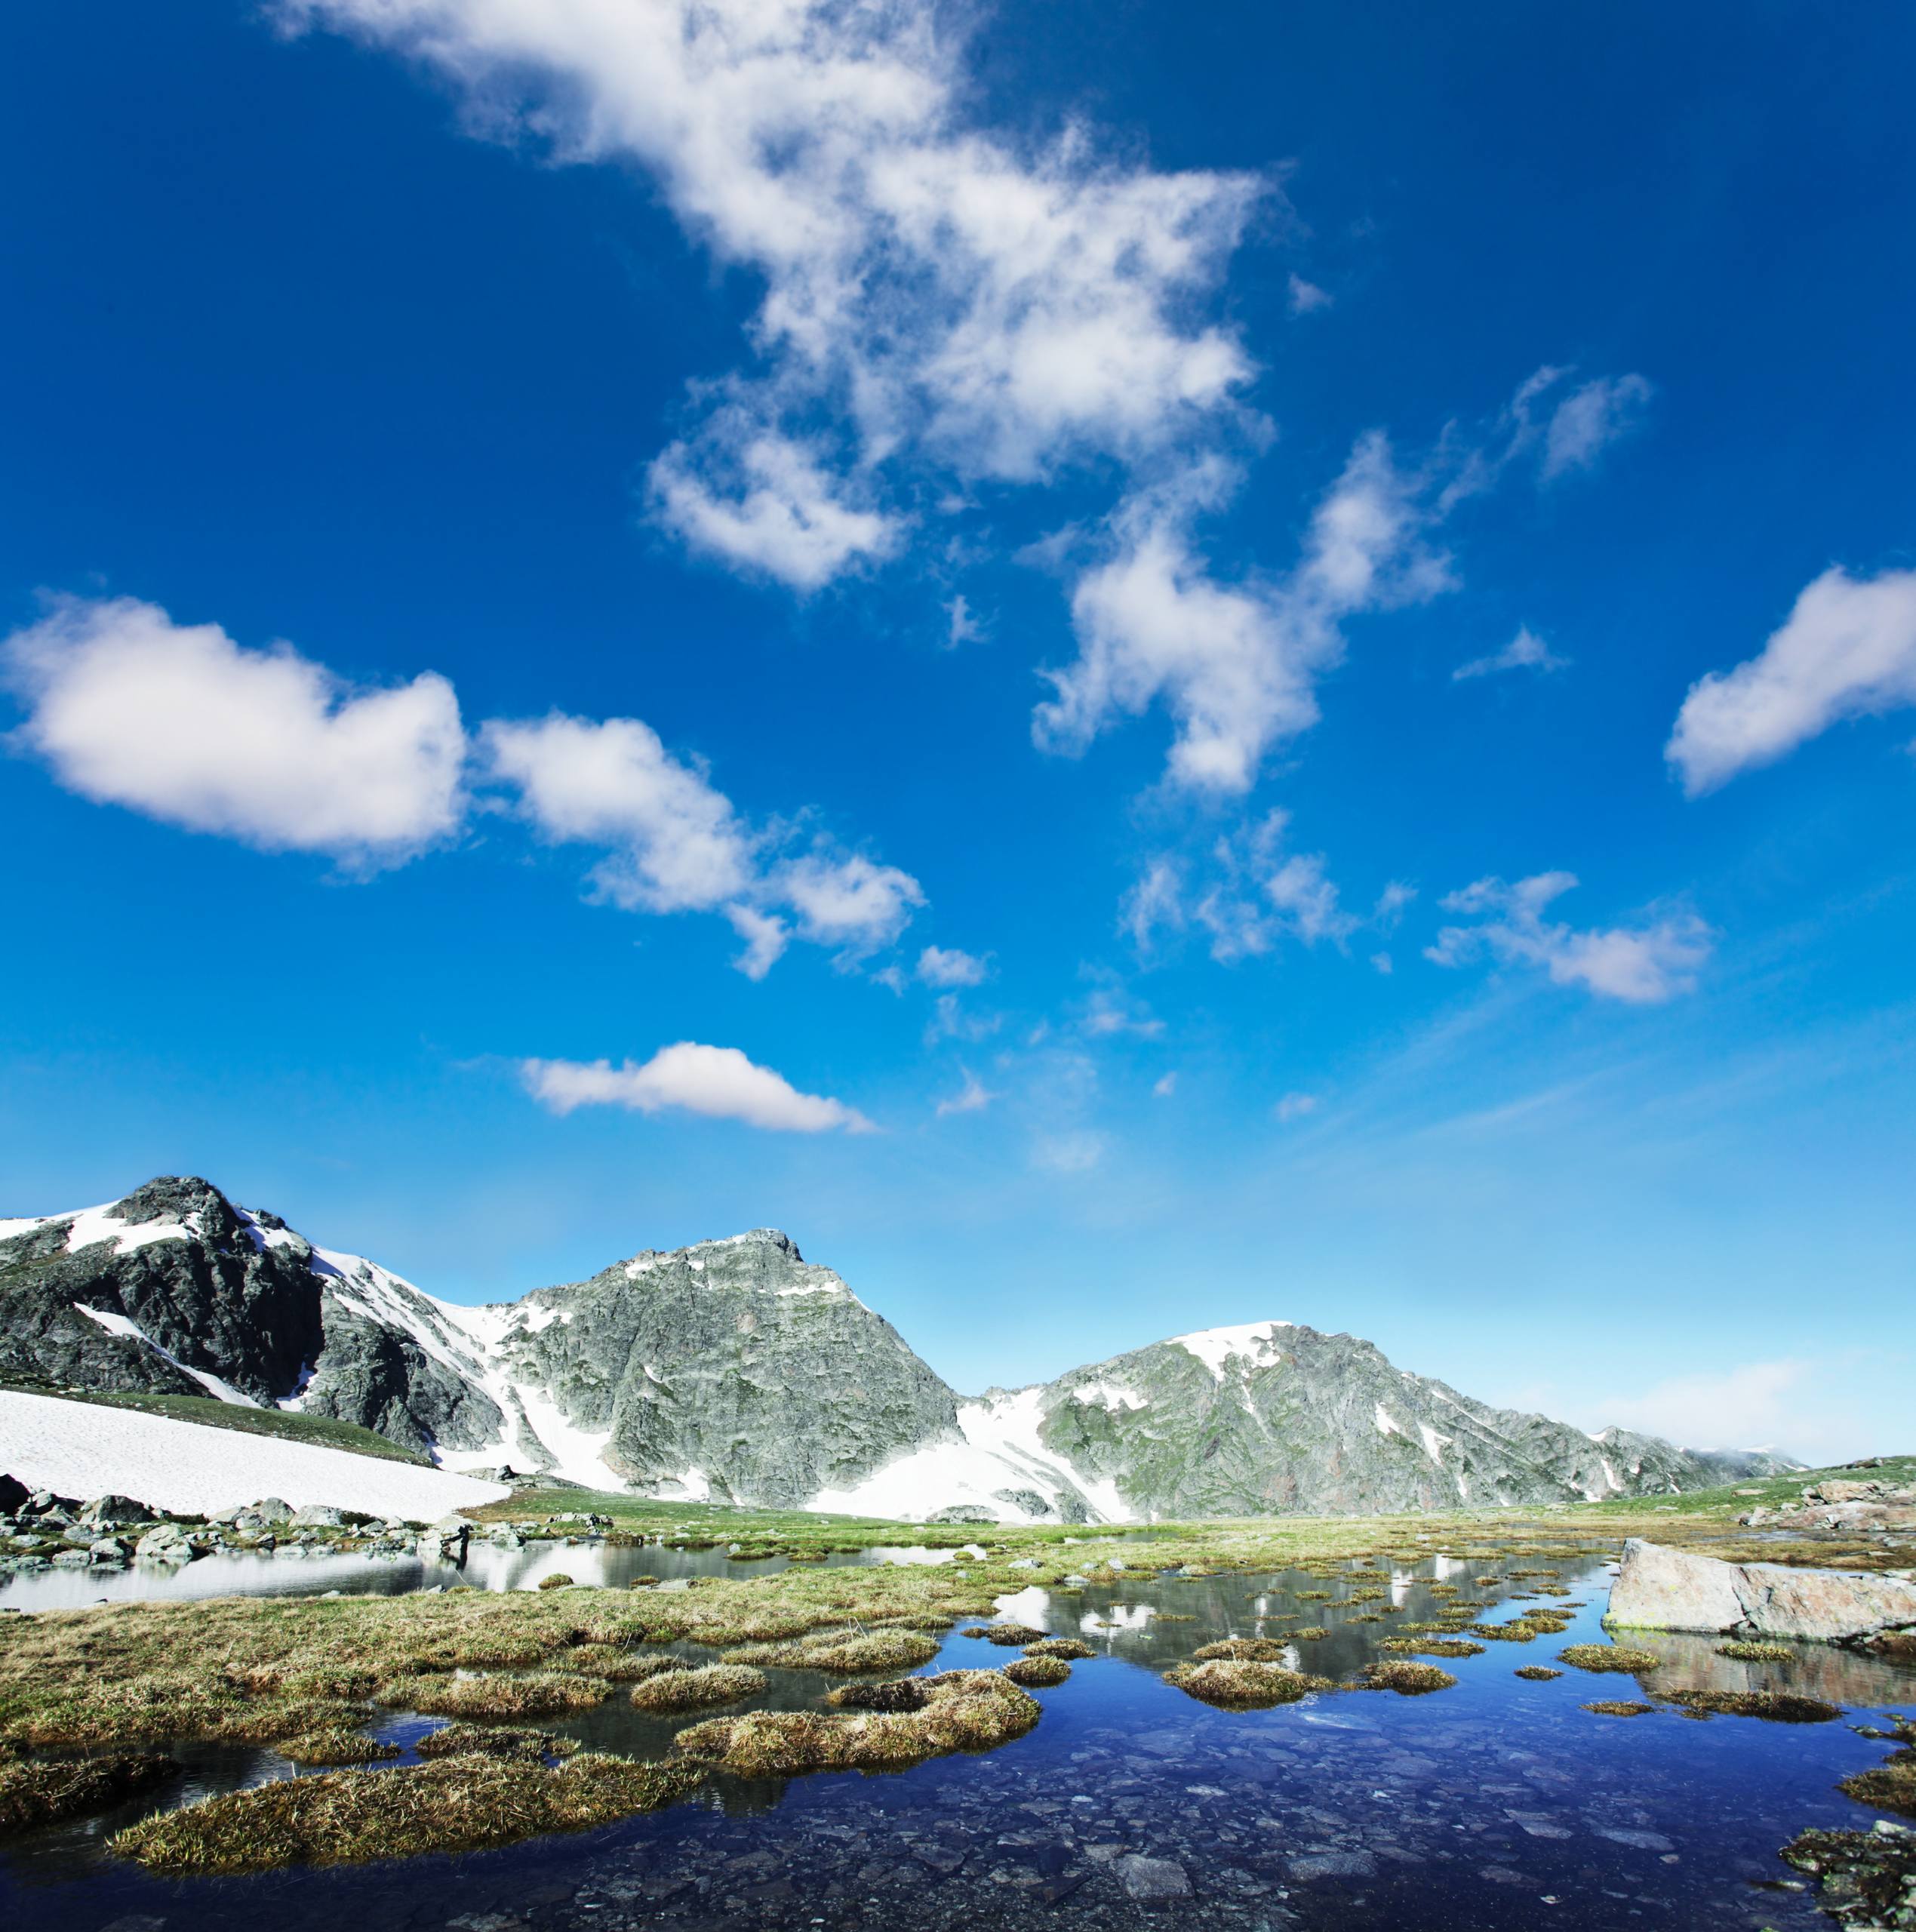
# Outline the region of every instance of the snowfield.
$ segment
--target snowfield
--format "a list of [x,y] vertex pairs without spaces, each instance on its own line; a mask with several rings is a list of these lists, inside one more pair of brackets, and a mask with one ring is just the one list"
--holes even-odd
[[82,1500],[117,1493],[175,1514],[213,1514],[273,1496],[297,1508],[314,1503],[425,1522],[510,1495],[506,1485],[343,1451],[150,1415],[102,1404],[0,1391],[0,1469],[29,1486]]

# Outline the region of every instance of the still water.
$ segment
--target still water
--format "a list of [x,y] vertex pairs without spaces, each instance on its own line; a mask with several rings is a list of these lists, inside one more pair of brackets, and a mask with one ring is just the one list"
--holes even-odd
[[[1609,1574],[1599,1563],[1528,1558],[1518,1579],[1502,1561],[1425,1561],[1388,1579],[1402,1615],[1360,1623],[1379,1575],[1139,1577],[1007,1599],[1010,1614],[1096,1646],[1064,1685],[1038,1692],[1044,1715],[1029,1735],[987,1756],[939,1760],[896,1776],[832,1775],[780,1783],[724,1783],[684,1806],[593,1832],[482,1854],[240,1880],[158,1881],[103,1853],[104,1839],[144,1810],[291,1773],[272,1752],[186,1746],[180,1786],[113,1815],[14,1842],[0,1875],[0,1921],[53,1932],[301,1932],[362,1923],[458,1932],[620,1932],[623,1927],[865,1927],[879,1932],[999,1926],[1472,1932],[1665,1927],[1678,1932],[1827,1927],[1805,1894],[1766,1888],[1788,1877],[1776,1849],[1806,1826],[1866,1827],[1875,1814],[1835,1792],[1835,1780],[1884,1756],[1849,1727],[1916,1703],[1916,1669],[1811,1645],[1784,1663],[1731,1663],[1706,1638],[1632,1637],[1669,1659],[1661,1684],[1797,1690],[1844,1705],[1847,1721],[1799,1726],[1675,1712],[1619,1719],[1585,1712],[1584,1703],[1639,1695],[1631,1678],[1576,1672],[1539,1684],[1512,1675],[1575,1642],[1597,1641]],[[1447,1578],[1489,1603],[1486,1621],[1512,1617],[1540,1584],[1562,1583],[1582,1605],[1567,1632],[1444,1663],[1458,1686],[1423,1698],[1340,1691],[1267,1712],[1235,1714],[1194,1703],[1160,1677],[1204,1643],[1306,1623],[1329,1632],[1299,1645],[1304,1669],[1332,1678],[1356,1671],[1401,1623],[1442,1614],[1429,1584]],[[557,1728],[620,1752],[661,1754],[685,1718],[649,1718],[617,1699]],[[576,1548],[513,1555],[595,1582],[585,1558],[663,1576],[667,1551]],[[829,1680],[779,1671],[763,1703],[788,1708],[817,1703]],[[1000,1663],[1007,1654],[952,1632],[932,1669]],[[678,1552],[707,1574],[740,1571],[717,1552]],[[402,1743],[432,1726],[401,1718],[381,1734]]]

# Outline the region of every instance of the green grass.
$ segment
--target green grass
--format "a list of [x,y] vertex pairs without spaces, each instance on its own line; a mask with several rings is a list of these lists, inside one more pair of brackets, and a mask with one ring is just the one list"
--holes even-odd
[[431,1467],[430,1458],[405,1449],[368,1429],[341,1420],[268,1409],[254,1409],[211,1398],[146,1392],[89,1391],[10,1378],[0,1380],[0,1389],[135,1411],[158,1417]]

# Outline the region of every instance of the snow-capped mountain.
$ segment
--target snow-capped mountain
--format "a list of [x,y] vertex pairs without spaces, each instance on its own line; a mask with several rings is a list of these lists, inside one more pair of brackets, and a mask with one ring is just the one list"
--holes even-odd
[[514,1469],[659,1496],[896,1516],[1121,1521],[1156,1516],[1385,1510],[1582,1499],[1715,1483],[1780,1460],[1693,1451],[1614,1430],[1597,1438],[1542,1417],[1493,1409],[1392,1365],[1367,1342],[1273,1321],[1183,1335],[1027,1388],[961,1399],[830,1270],[807,1263],[786,1236],[770,1229],[618,1262],[590,1278],[483,1308],[443,1303],[368,1259],[315,1246],[271,1213],[239,1208],[204,1180],[162,1177],[108,1207],[0,1223],[0,1377],[41,1386],[168,1391],[299,1410],[359,1423],[457,1470]]

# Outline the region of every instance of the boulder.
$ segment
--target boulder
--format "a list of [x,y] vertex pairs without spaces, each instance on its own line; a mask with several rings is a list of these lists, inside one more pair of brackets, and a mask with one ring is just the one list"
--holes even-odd
[[282,1500],[275,1497],[269,1497],[254,1503],[251,1507],[251,1513],[266,1523],[291,1523],[294,1519],[294,1513],[291,1506]]
[[1865,1642],[1916,1627],[1916,1583],[1870,1574],[1764,1564],[1737,1564],[1631,1538],[1627,1543],[1604,1620],[1609,1626],[1798,1638],[1831,1642]]
[[300,1508],[291,1519],[295,1527],[304,1528],[323,1527],[344,1527],[346,1518],[341,1510],[330,1506],[312,1504]]
[[927,1517],[924,1521],[930,1524],[996,1524],[998,1519],[995,1512],[982,1506],[975,1504],[953,1504],[940,1509]]
[[178,1524],[169,1522],[159,1524],[142,1536],[135,1546],[134,1555],[140,1561],[183,1564],[192,1561],[197,1554],[187,1531]]
[[29,1503],[32,1494],[23,1484],[10,1474],[0,1473],[0,1513],[11,1516],[23,1513]]
[[158,1512],[138,1500],[123,1495],[109,1494],[88,1503],[79,1513],[79,1521],[109,1528],[149,1523],[155,1520]]

